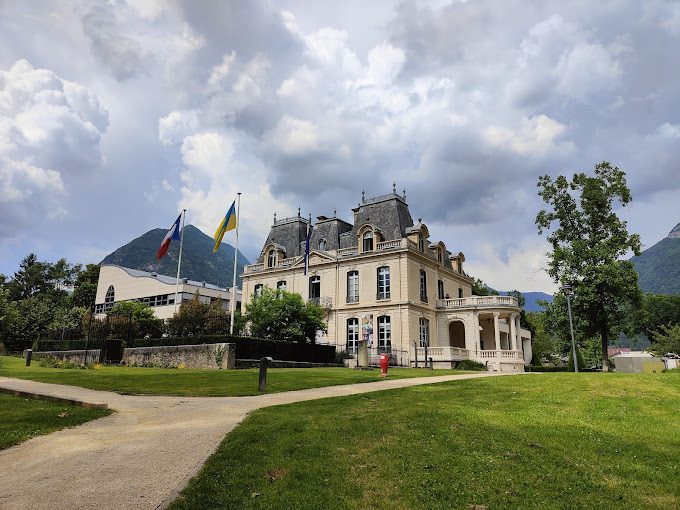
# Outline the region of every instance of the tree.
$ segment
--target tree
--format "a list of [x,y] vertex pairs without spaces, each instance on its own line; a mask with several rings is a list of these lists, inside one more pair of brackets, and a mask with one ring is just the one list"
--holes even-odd
[[472,284],[472,294],[477,296],[481,296],[498,295],[498,291],[489,288],[482,280],[478,278],[474,278]]
[[72,297],[73,305],[81,307],[91,309],[95,303],[97,287],[100,269],[100,266],[96,264],[87,264],[84,270],[80,271],[75,279]]
[[532,365],[541,366],[544,360],[554,363],[556,350],[555,343],[551,335],[547,330],[545,324],[545,312],[527,312],[526,319],[530,326],[532,333]]
[[671,353],[678,355],[680,355],[680,324],[676,324],[671,326],[661,326],[658,331],[654,335],[654,342],[650,348],[650,351],[657,355],[662,356]]
[[308,338],[313,344],[318,330],[327,331],[324,308],[310,302],[305,303],[299,294],[280,290],[274,290],[268,287],[264,287],[261,294],[253,299],[247,306],[245,317],[250,326],[250,331],[253,336],[272,339],[304,342]]
[[164,324],[162,320],[155,317],[153,309],[147,304],[136,301],[123,301],[115,303],[107,315],[112,316],[120,316],[128,318],[128,323],[131,328],[130,332],[131,338],[140,337],[148,337],[157,338],[161,337],[164,331]]
[[603,370],[609,370],[607,350],[609,336],[617,333],[623,321],[623,310],[624,306],[639,306],[641,295],[637,282],[637,274],[631,262],[619,259],[630,251],[638,255],[640,251],[640,236],[628,234],[626,222],[620,219],[613,210],[614,201],[625,207],[632,199],[623,171],[605,162],[595,165],[594,176],[576,172],[570,182],[565,176],[558,176],[554,181],[548,174],[540,177],[538,183],[539,195],[550,208],[538,212],[536,219],[539,234],[546,233],[548,242],[552,245],[547,271],[557,284],[571,284],[574,291],[573,308],[574,314],[582,319],[586,336],[599,335],[601,341]]

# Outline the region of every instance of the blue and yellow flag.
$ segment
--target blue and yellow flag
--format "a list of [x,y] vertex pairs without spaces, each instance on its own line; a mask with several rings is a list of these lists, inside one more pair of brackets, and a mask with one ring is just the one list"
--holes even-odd
[[235,201],[234,201],[220,224],[216,231],[214,236],[215,244],[213,250],[213,254],[217,251],[222,241],[225,232],[235,229],[237,225],[236,213],[235,208]]

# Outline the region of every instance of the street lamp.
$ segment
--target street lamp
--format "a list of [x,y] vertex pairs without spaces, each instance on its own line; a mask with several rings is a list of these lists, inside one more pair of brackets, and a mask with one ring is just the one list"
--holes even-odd
[[570,302],[570,298],[572,294],[572,289],[571,285],[563,284],[562,289],[567,299],[569,320],[571,337],[572,344],[572,348],[574,367],[575,372],[579,372],[574,334],[571,307]]

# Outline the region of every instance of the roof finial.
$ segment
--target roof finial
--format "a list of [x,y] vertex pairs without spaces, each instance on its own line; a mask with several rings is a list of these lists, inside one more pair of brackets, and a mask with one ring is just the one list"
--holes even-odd
[[334,213],[333,217],[336,218],[337,216],[337,209],[334,208]]
[[311,225],[312,221],[312,216],[310,212],[309,214],[309,222]]
[[274,224],[276,224],[277,218],[277,216],[276,212],[274,212],[273,219]]
[[362,190],[362,203],[366,202],[365,201],[365,192],[366,191]]
[[301,216],[300,211],[301,213],[301,209],[299,205],[298,208],[298,212],[297,214],[298,218]]
[[396,194],[396,181],[393,181],[393,194],[397,195]]
[[405,202],[406,200],[406,190],[404,187],[403,192],[403,198]]

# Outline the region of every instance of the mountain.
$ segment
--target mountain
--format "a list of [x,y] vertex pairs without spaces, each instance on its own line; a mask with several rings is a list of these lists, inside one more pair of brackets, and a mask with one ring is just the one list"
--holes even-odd
[[672,229],[667,237],[641,253],[641,254],[630,259],[639,275],[639,286],[645,292],[657,294],[673,294],[680,295],[680,223]]
[[[541,292],[522,292],[525,299],[525,303],[524,310],[527,312],[537,312],[544,311],[544,308],[538,304],[538,300],[545,301],[551,303],[554,298],[552,295]],[[499,295],[508,295],[508,291],[499,291]]]
[[[234,247],[225,243],[221,244],[217,252],[213,254],[214,240],[192,225],[186,225],[184,229],[184,238],[181,269],[181,276],[197,281],[202,281],[223,287],[231,287],[233,275]],[[166,256],[159,261],[156,257],[156,253],[167,231],[166,229],[153,229],[123,246],[117,249],[102,260],[100,264],[113,264],[135,269],[147,271],[170,276],[175,276],[177,272],[177,263],[180,243],[176,240],[172,242]],[[241,287],[240,275],[243,271],[243,267],[250,263],[239,250],[237,269],[237,287]]]

